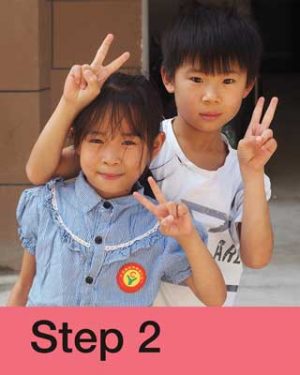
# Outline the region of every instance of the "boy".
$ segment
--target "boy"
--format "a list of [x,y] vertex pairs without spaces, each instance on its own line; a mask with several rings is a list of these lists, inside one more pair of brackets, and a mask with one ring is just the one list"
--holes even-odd
[[[162,76],[166,88],[170,93],[174,93],[178,114],[175,118],[164,121],[162,125],[166,135],[166,141],[160,153],[151,166],[152,173],[160,184],[167,199],[181,199],[189,206],[195,218],[203,223],[208,231],[208,247],[221,269],[227,285],[228,296],[225,305],[232,305],[237,291],[242,270],[241,260],[249,267],[258,268],[268,264],[272,254],[273,238],[266,195],[270,198],[270,186],[268,178],[264,176],[264,166],[276,149],[276,143],[269,128],[278,100],[273,99],[261,123],[260,119],[263,107],[263,98],[258,101],[245,137],[239,144],[238,151],[232,149],[226,139],[221,133],[222,127],[236,115],[240,108],[242,101],[252,89],[258,72],[261,49],[261,42],[258,34],[249,21],[242,18],[234,11],[215,7],[210,8],[196,5],[178,18],[164,40]],[[79,167],[72,148],[65,149],[60,157],[64,139],[73,120],[72,116],[62,124],[56,124],[55,115],[46,126],[34,147],[27,166],[27,175],[33,183],[42,183],[54,175],[69,177],[76,175]],[[186,287],[164,285],[156,301],[156,305],[200,305]],[[100,81],[102,72],[103,53],[98,54],[91,66]],[[75,79],[83,79],[79,67],[73,71]],[[105,45],[105,55],[111,42],[110,38]]]
[[[242,262],[249,267],[258,268],[265,266],[271,258],[273,243],[272,231],[267,201],[270,197],[270,181],[264,174],[264,166],[276,149],[276,143],[269,128],[277,103],[277,97],[273,99],[261,124],[259,124],[263,106],[263,97],[258,102],[245,138],[238,144],[238,151],[232,149],[227,140],[221,133],[223,126],[231,120],[239,111],[242,101],[252,89],[258,73],[261,53],[261,41],[258,33],[250,21],[241,17],[234,9],[202,6],[197,4],[189,8],[175,20],[165,35],[162,47],[163,51],[162,78],[167,91],[174,94],[177,110],[177,117],[163,121],[163,130],[166,134],[166,140],[161,151],[152,164],[152,172],[168,199],[180,199],[186,203],[192,211],[195,219],[203,223],[208,231],[208,247],[221,269],[227,285],[227,299],[225,305],[232,305],[237,292],[242,270]],[[198,305],[196,300],[185,287],[174,286],[164,283],[156,301],[156,305]]]

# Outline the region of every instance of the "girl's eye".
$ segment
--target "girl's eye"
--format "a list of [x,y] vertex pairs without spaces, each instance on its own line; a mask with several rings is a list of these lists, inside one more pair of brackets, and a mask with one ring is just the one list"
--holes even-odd
[[135,142],[131,140],[124,140],[122,143],[122,144],[127,146],[136,145],[136,142]]
[[203,82],[202,78],[198,77],[191,77],[191,79],[190,77],[191,81],[196,82],[194,83],[199,83]]
[[235,80],[231,78],[226,78],[228,79],[224,79],[223,83],[226,84],[226,85],[235,83]]
[[102,144],[105,142],[101,140],[102,139],[96,138],[92,138],[88,141],[91,143],[98,144]]

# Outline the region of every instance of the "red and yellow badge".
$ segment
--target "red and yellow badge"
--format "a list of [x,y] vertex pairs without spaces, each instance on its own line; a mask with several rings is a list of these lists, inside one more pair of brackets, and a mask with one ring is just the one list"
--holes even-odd
[[128,293],[132,293],[136,292],[141,289],[144,285],[146,281],[146,273],[144,269],[140,264],[134,263],[130,263],[123,265],[119,270],[117,276],[117,281],[120,288],[122,290]]

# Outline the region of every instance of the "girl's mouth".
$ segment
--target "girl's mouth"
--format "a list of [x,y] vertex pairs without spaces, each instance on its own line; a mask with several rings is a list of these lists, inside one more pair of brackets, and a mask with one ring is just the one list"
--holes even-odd
[[106,173],[99,172],[101,173],[99,173],[102,178],[109,180],[115,180],[121,177],[123,174]]

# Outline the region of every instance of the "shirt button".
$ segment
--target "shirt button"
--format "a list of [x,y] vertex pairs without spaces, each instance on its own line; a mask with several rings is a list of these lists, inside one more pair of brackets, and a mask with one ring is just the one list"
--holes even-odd
[[103,203],[103,207],[106,209],[112,208],[112,204],[108,201],[106,201]]
[[93,281],[93,277],[89,276],[87,276],[85,280],[87,284],[92,284]]
[[97,244],[101,244],[102,242],[102,237],[100,236],[96,236],[95,239],[95,243]]

